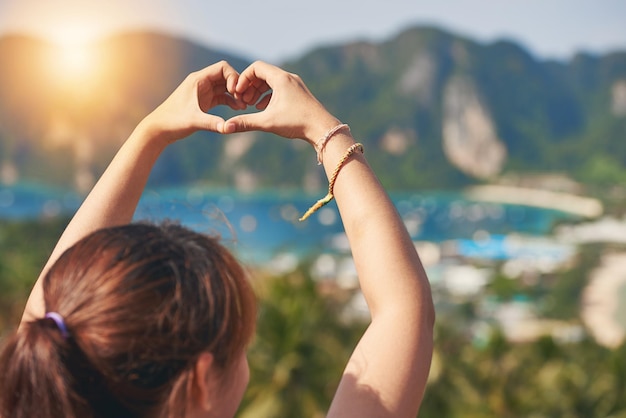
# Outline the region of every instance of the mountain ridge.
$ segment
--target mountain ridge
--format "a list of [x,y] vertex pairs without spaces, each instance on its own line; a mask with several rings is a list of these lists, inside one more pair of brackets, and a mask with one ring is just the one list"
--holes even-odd
[[[300,74],[317,97],[342,120],[350,124],[356,137],[366,145],[367,157],[390,189],[454,188],[476,183],[496,181],[509,173],[564,172],[578,180],[605,183],[622,178],[626,164],[626,145],[622,145],[626,124],[626,50],[602,54],[579,53],[567,61],[541,60],[510,39],[481,43],[435,27],[414,26],[382,41],[358,41],[315,48],[279,65]],[[99,71],[100,82],[58,95],[45,79],[41,58],[53,47],[35,39],[17,36],[0,38],[0,184],[25,179],[73,185],[82,190],[88,189],[137,122],[171,92],[187,73],[224,58],[241,71],[251,60],[180,37],[146,31],[118,34],[97,43],[106,63]],[[314,166],[310,150],[294,141],[279,141],[266,134],[253,133],[219,137],[214,133],[200,133],[188,140],[172,145],[160,159],[150,180],[153,185],[169,185],[198,180],[248,191],[260,187],[293,187],[311,190],[324,187],[323,173]],[[231,114],[226,108],[216,110],[224,116]]]

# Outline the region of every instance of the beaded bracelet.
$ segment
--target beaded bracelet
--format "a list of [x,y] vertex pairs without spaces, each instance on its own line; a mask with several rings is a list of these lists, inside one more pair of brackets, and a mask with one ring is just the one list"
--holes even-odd
[[344,166],[346,162],[357,150],[363,153],[364,151],[363,145],[360,143],[355,143],[348,149],[342,158],[337,165],[330,179],[329,184],[329,190],[325,197],[317,201],[312,207],[308,209],[305,213],[298,221],[305,221],[309,216],[328,203],[334,198],[333,192],[335,183],[340,170]]
[[330,129],[315,145],[315,147],[317,154],[317,159],[318,165],[322,165],[322,152],[329,141],[337,132],[344,128],[346,128],[350,131],[349,125],[345,124],[340,124]]

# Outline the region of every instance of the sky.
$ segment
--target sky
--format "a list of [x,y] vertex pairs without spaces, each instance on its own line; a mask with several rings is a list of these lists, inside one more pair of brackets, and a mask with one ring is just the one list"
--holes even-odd
[[405,28],[417,25],[435,25],[483,43],[505,38],[516,41],[541,58],[567,59],[579,51],[598,53],[626,49],[626,0],[317,0],[313,1],[283,0],[242,0],[238,1],[184,0],[111,0],[101,1],[69,0],[0,0],[0,36],[9,33],[26,33],[50,38],[58,42],[77,42],[97,38],[118,31],[142,29],[158,30],[187,38],[205,45],[235,53],[250,59],[260,59],[276,63],[302,55],[315,47],[333,45],[356,40],[383,41],[392,37]]

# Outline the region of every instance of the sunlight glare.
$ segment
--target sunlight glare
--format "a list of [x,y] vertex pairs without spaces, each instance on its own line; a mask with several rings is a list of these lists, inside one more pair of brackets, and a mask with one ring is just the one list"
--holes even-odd
[[59,30],[51,36],[53,46],[51,62],[53,72],[52,76],[61,84],[81,84],[93,78],[99,64],[95,48],[93,36],[87,28],[73,26]]
[[48,59],[49,65],[49,75],[53,86],[67,93],[71,93],[74,95],[82,95],[87,94],[97,85],[101,72],[101,59],[95,44],[82,44],[73,43],[69,44],[55,44],[51,50],[51,54]]
[[64,45],[59,48],[59,66],[62,71],[68,77],[83,76],[87,74],[93,69],[92,65],[94,64],[94,56],[87,46],[77,45]]
[[84,74],[89,71],[90,64],[93,62],[93,57],[88,48],[84,46],[80,46],[62,45],[59,51],[59,65],[63,71],[67,73],[68,76],[73,75],[79,75]]

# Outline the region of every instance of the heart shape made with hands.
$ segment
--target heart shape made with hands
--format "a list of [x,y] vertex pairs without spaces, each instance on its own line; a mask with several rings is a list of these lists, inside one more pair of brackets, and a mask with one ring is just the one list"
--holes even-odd
[[[250,112],[249,107],[253,106],[259,111],[264,111],[269,104],[272,96],[272,90],[267,81],[258,75],[256,69],[256,63],[251,65],[240,74],[227,62],[223,61],[207,67],[189,76],[186,81],[190,79],[196,90],[198,105],[201,111],[210,116],[216,121],[225,122],[220,117],[212,114],[211,109],[219,105],[225,105],[235,111],[234,117],[251,115],[258,112]],[[274,70],[282,71],[275,66]]]
[[[317,100],[298,76],[273,65],[258,61],[243,70],[240,74],[232,67],[224,61],[205,68],[194,74],[200,108],[205,114],[210,115],[210,110],[217,105],[226,105],[235,111],[235,115],[226,120],[214,115],[212,121],[203,126],[223,134],[256,130],[270,132],[288,138],[301,138],[309,142],[314,138],[339,123]],[[251,113],[248,107],[254,107],[257,111]]]

